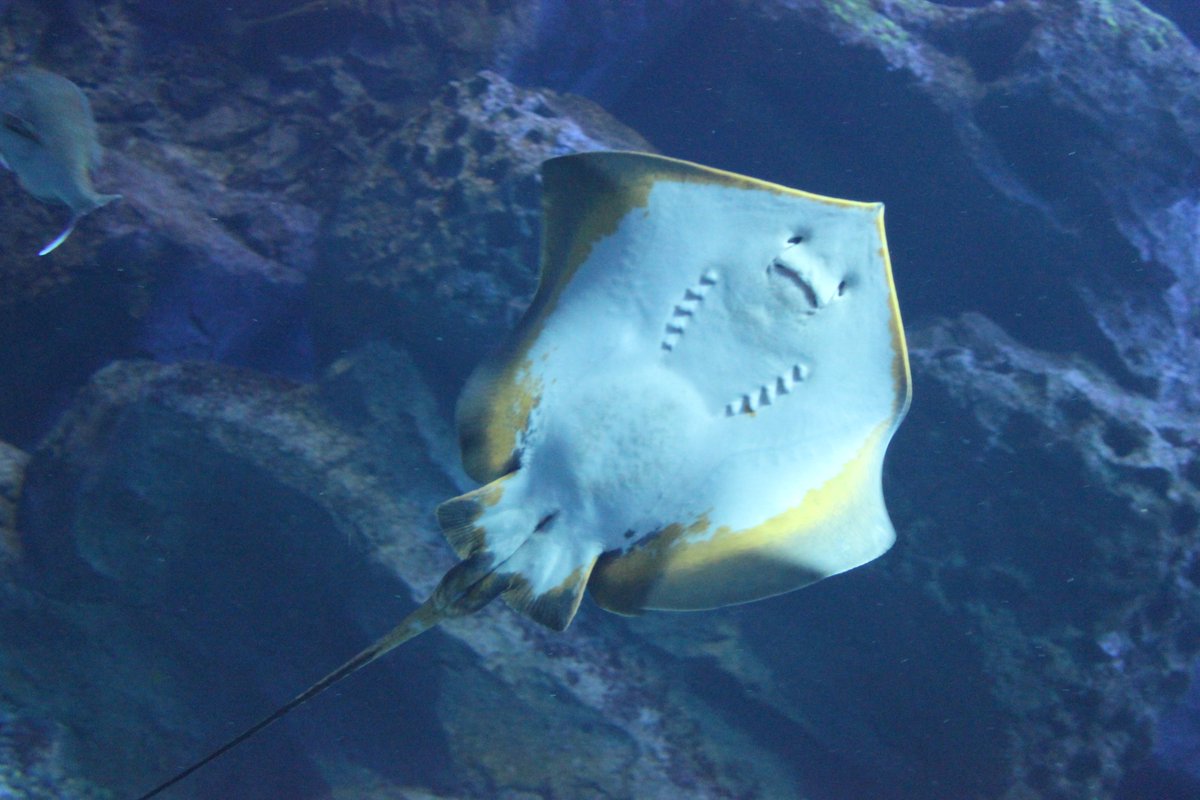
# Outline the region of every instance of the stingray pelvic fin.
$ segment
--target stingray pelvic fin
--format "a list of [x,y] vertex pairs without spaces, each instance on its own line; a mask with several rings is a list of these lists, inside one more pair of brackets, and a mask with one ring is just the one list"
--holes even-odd
[[499,482],[490,483],[459,496],[442,502],[436,509],[436,517],[443,534],[457,555],[465,559],[487,551],[487,543],[484,529],[477,524],[489,507],[497,501],[499,496]]
[[429,598],[390,631],[283,705],[200,759],[140,796],[136,800],[149,800],[252,737],[299,706],[303,705],[337,683],[401,645],[446,620],[474,613],[508,588],[507,577],[493,573],[490,557],[469,559],[458,564],[447,573]]

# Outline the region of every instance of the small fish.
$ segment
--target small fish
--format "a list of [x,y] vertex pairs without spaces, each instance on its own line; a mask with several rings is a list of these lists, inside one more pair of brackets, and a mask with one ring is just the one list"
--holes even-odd
[[0,79],[0,164],[15,172],[21,186],[39,200],[64,204],[72,211],[69,223],[61,234],[39,251],[39,257],[48,254],[64,242],[82,216],[121,197],[116,194],[100,194],[92,186],[90,171],[100,163],[101,152],[90,104],[81,89],[65,77],[36,67],[23,67],[11,71]]

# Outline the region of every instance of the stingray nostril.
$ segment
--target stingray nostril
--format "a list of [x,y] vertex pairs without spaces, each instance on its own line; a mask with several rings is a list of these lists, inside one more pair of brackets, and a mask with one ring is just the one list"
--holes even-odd
[[837,285],[837,296],[843,296],[845,293],[848,287],[847,281],[843,280]]
[[802,235],[797,235],[788,239],[787,242],[790,245],[795,245],[803,242],[806,238]]

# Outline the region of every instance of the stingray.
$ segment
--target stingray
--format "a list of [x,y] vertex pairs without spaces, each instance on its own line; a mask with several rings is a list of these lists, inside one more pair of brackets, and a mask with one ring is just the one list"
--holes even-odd
[[0,164],[14,171],[21,186],[41,201],[60,203],[68,207],[71,214],[68,224],[58,236],[39,251],[38,256],[47,255],[65,241],[81,217],[117,199],[120,195],[98,193],[92,186],[90,171],[99,164],[102,154],[90,105],[82,90],[67,78],[37,67],[13,69],[0,80]]
[[256,724],[147,794],[152,797],[381,655],[445,620],[474,612],[499,596],[520,613],[556,631],[568,627],[587,588],[599,606],[618,613],[709,609],[781,594],[868,562],[885,552],[896,538],[882,498],[883,455],[911,400],[909,363],[884,232],[882,205],[824,197],[678,160],[638,153],[598,152],[553,158],[543,165],[543,230],[540,283],[528,310],[507,344],[473,373],[459,399],[457,417],[464,467],[483,486],[439,505],[436,518],[459,560],[426,601],[380,639]]

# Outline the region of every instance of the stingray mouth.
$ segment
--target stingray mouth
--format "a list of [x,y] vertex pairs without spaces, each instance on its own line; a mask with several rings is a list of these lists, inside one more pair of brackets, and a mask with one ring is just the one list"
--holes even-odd
[[766,269],[768,281],[781,283],[782,288],[794,290],[800,296],[799,313],[810,316],[825,308],[848,292],[849,277],[830,267],[824,259],[805,253],[794,240],[789,240],[790,246],[775,257]]
[[740,395],[725,405],[724,416],[754,415],[759,409],[775,404],[781,397],[794,391],[796,386],[809,378],[810,372],[808,365],[802,363],[793,365],[790,370],[759,386],[755,390]]
[[822,305],[812,285],[803,278],[800,273],[784,264],[777,261],[770,266],[770,271],[781,276],[796,286],[800,291],[810,307],[806,313],[813,313]]

